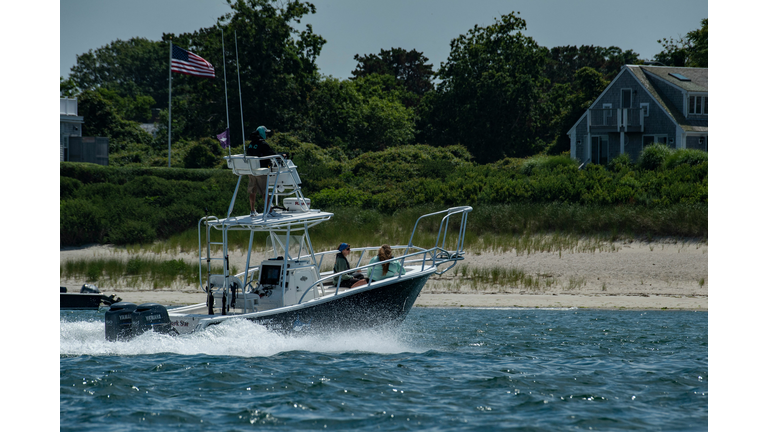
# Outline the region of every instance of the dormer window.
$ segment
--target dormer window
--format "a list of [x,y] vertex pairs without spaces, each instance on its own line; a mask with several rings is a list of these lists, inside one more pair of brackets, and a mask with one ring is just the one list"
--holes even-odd
[[702,96],[689,96],[689,102],[688,113],[695,115],[708,115],[708,96]]

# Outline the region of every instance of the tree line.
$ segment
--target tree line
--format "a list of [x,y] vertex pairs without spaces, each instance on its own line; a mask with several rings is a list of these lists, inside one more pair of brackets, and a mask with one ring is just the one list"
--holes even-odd
[[[417,49],[392,48],[353,57],[358,63],[347,80],[320,75],[316,62],[326,41],[307,24],[300,28],[302,18],[317,11],[310,2],[265,0],[228,1],[233,11],[219,18],[214,26],[183,34],[163,34],[159,42],[140,38],[116,41],[78,56],[68,79],[60,81],[61,96],[78,96],[79,114],[85,117],[84,135],[110,137],[110,165],[164,166],[167,162],[168,86],[168,56],[170,41],[207,59],[217,71],[215,80],[174,74],[172,108],[173,166],[193,168],[217,167],[220,157],[213,137],[227,128],[223,68],[227,69],[230,121],[234,147],[244,144],[240,130],[252,131],[261,124],[301,142],[312,143],[329,152],[349,158],[404,145],[422,144],[434,147],[463,146],[479,164],[487,164],[511,157],[520,158],[543,153],[555,155],[569,150],[566,132],[625,64],[643,63],[636,52],[615,47],[580,46],[544,47],[525,34],[526,21],[515,12],[503,15],[488,26],[475,26],[452,40],[448,60],[436,68]],[[654,59],[669,65],[706,67],[707,19],[684,38],[659,41],[664,48]],[[244,124],[240,124],[237,70],[234,53],[235,31],[237,35]],[[139,128],[139,123],[154,122],[160,127],[154,136]],[[222,30],[227,59],[222,63]]]

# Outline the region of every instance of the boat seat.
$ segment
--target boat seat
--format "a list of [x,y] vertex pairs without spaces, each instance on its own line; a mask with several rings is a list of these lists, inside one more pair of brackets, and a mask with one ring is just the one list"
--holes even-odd
[[234,174],[239,175],[250,175],[257,176],[268,175],[270,172],[270,168],[261,168],[260,158],[252,156],[235,155],[227,158],[227,162],[228,168],[232,169]]
[[296,166],[289,160],[286,161],[286,165],[279,168],[273,165],[271,168],[261,168],[261,159],[253,156],[244,156],[240,154],[225,158],[227,161],[228,168],[232,169],[234,174],[239,175],[247,175],[258,176],[269,175],[268,184],[275,187],[278,191],[283,192],[287,190],[294,190],[298,189],[301,182]]
[[293,164],[291,160],[287,160],[286,165],[279,168],[280,172],[278,176],[278,167],[272,167],[269,176],[269,184],[274,186],[280,193],[289,190],[295,190],[300,188],[301,180],[297,171],[297,167]]

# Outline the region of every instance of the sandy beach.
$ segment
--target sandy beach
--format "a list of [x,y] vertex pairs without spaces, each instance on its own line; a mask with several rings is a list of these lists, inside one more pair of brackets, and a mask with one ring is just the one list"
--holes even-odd
[[[462,262],[443,275],[430,278],[416,302],[416,307],[494,307],[687,310],[708,310],[708,244],[700,242],[685,242],[677,240],[662,240],[649,242],[628,241],[609,243],[593,251],[544,252],[528,253],[517,251],[469,251]],[[205,296],[197,286],[177,283],[167,287],[154,287],[148,283],[138,283],[127,280],[104,280],[96,283],[106,295],[116,294],[124,300],[136,303],[154,302],[171,306],[205,302]],[[110,246],[92,246],[83,248],[60,249],[60,264],[73,259],[121,258],[127,260],[130,255],[123,249]],[[526,275],[527,283],[481,283],[471,275],[479,270],[511,272],[513,269]],[[196,262],[197,254],[183,253],[146,253],[161,260],[174,259]],[[86,281],[76,279],[60,279],[60,285],[76,291]],[[244,269],[245,255],[233,253],[232,262]],[[264,257],[256,256],[251,259],[259,261]]]

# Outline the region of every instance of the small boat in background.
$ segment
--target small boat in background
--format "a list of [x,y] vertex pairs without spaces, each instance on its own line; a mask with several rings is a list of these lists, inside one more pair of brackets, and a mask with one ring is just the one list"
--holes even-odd
[[66,287],[60,287],[60,309],[84,310],[93,309],[98,309],[102,303],[107,306],[111,306],[112,304],[122,301],[119,297],[116,298],[114,294],[109,296],[104,295],[96,286],[89,284],[84,284],[81,288],[79,293],[69,293]]

